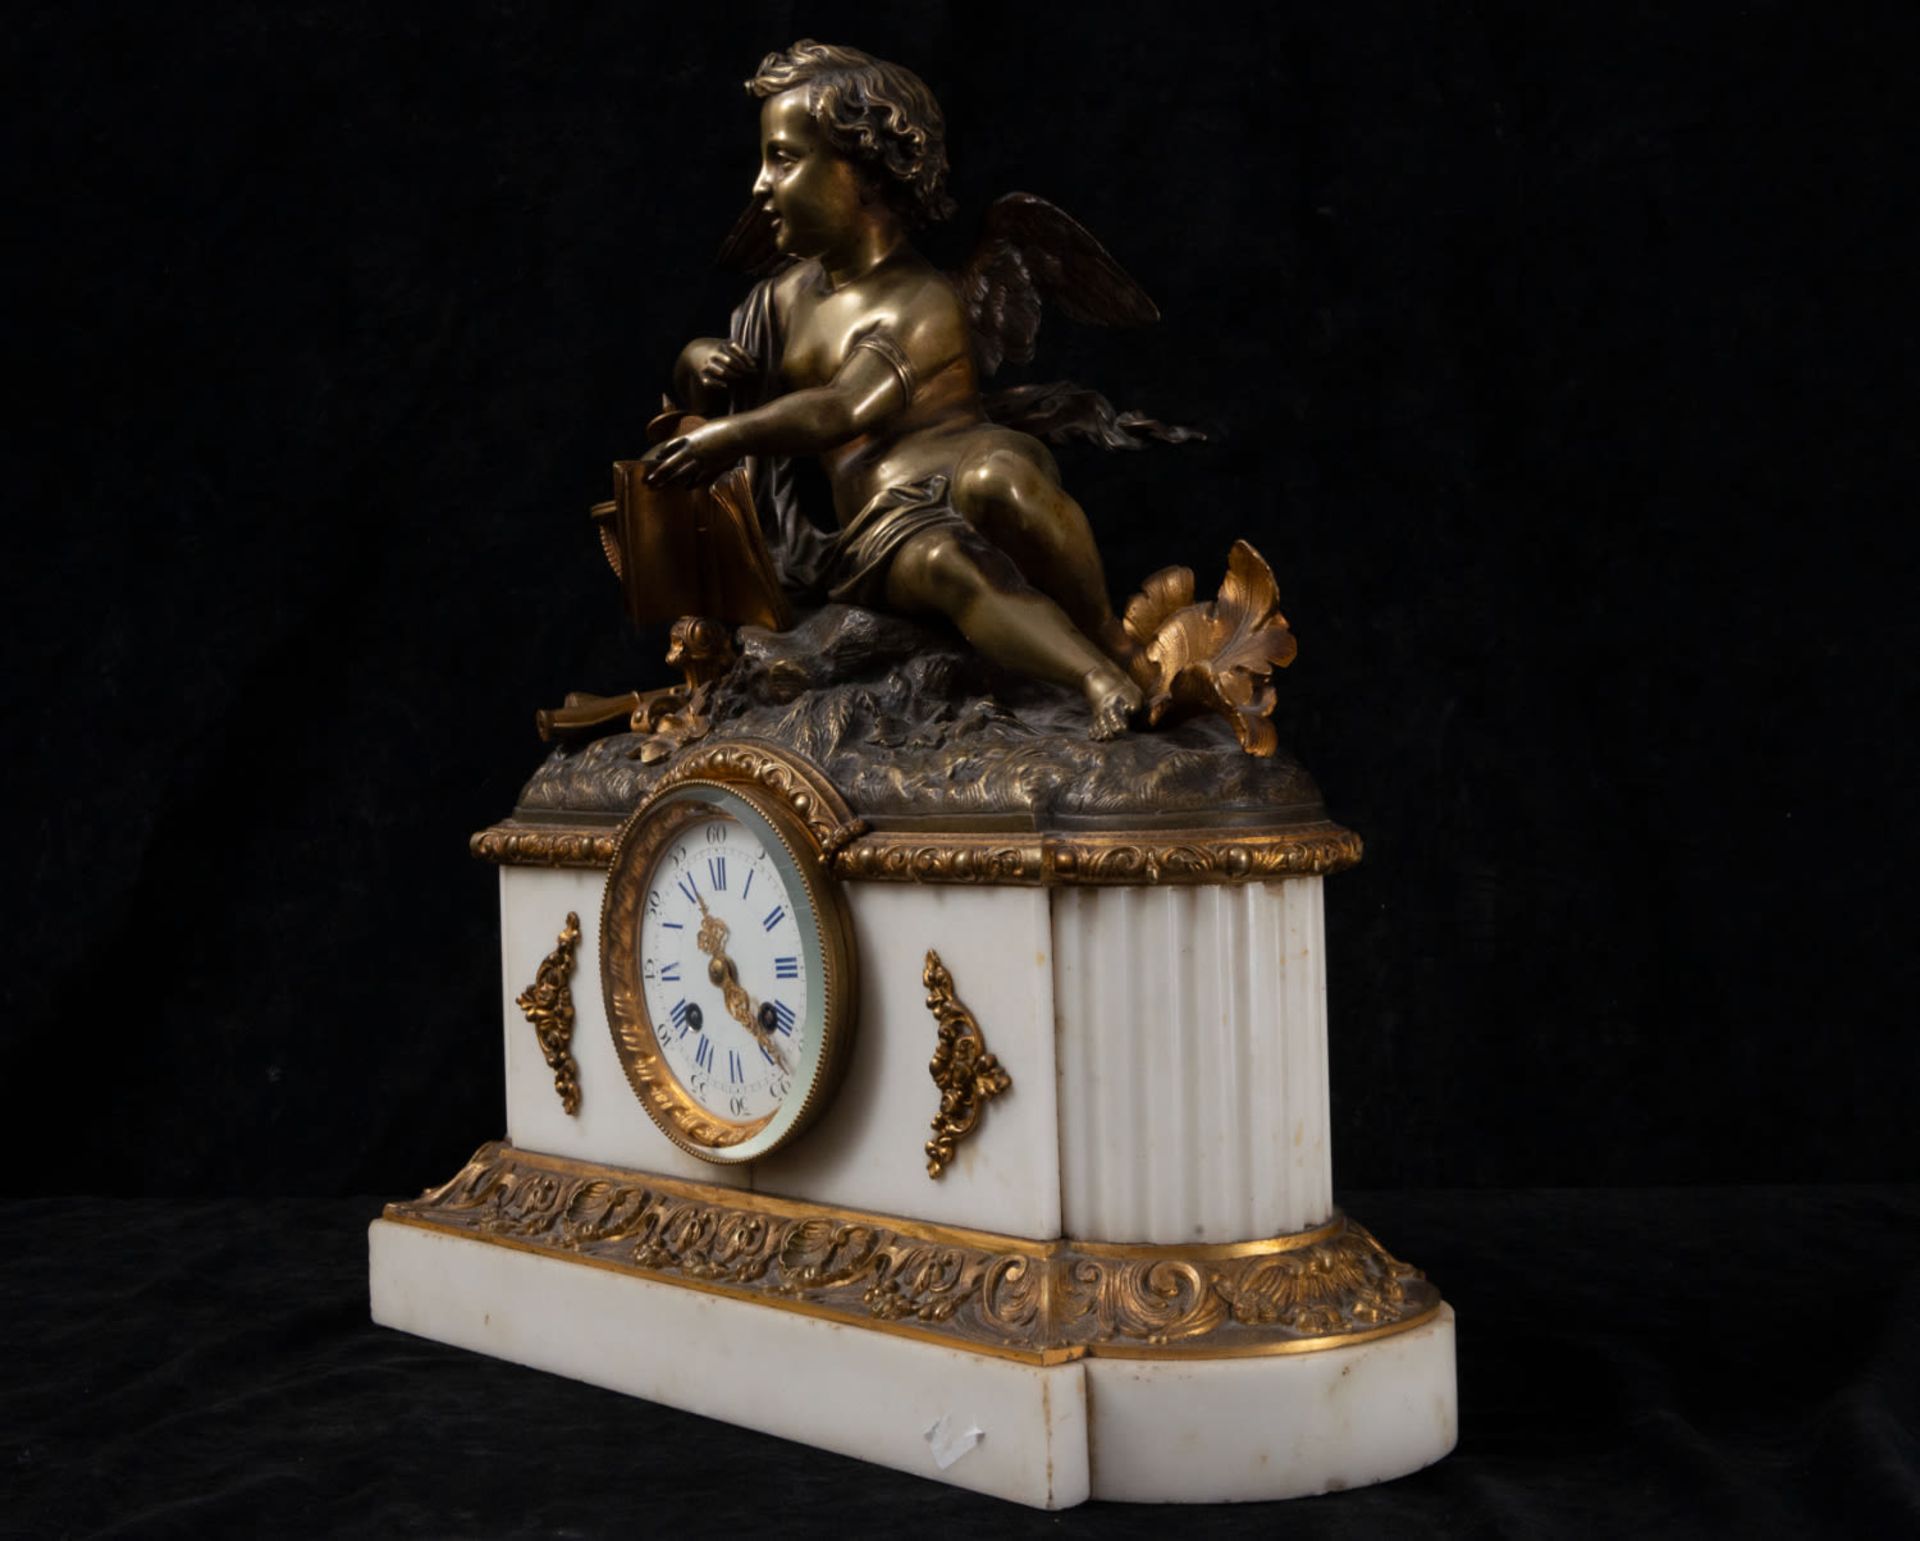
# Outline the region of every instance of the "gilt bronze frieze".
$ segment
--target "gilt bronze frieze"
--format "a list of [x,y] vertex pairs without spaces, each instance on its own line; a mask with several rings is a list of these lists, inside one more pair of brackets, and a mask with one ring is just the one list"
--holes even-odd
[[1162,1246],[1029,1239],[889,1217],[545,1156],[496,1142],[482,1147],[459,1174],[415,1200],[387,1205],[385,1218],[540,1254],[614,1269],[693,1289],[1029,1363],[1060,1363],[1088,1356],[1170,1359],[1254,1357],[1338,1348],[1418,1327],[1438,1314],[1441,1297],[1420,1271],[1393,1257],[1362,1227],[1340,1215],[1313,1230],[1231,1244]]

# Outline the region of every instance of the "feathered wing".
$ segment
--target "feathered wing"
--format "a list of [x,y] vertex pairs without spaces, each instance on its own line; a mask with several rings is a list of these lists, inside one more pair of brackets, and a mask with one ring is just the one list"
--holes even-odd
[[992,375],[1004,361],[1031,362],[1044,299],[1081,323],[1109,326],[1145,325],[1159,319],[1158,307],[1092,234],[1062,210],[1032,194],[1010,193],[995,201],[986,212],[976,246],[966,266],[951,277],[970,316],[982,375]]

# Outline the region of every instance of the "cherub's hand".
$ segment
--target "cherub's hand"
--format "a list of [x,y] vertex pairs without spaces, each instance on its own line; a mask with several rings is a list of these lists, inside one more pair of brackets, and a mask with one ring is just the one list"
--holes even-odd
[[706,340],[690,346],[685,356],[686,367],[699,385],[711,389],[719,389],[754,376],[758,371],[758,366],[752,357],[732,342],[719,340]]
[[728,445],[729,436],[721,419],[706,424],[687,434],[669,439],[654,447],[641,461],[647,468],[643,477],[648,485],[692,485],[710,481],[739,457]]

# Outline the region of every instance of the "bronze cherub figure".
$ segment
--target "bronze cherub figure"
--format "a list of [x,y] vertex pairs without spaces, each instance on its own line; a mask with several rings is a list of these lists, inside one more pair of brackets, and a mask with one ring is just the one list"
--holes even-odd
[[[1041,198],[1013,193],[991,206],[973,257],[959,275],[941,273],[912,244],[913,229],[951,216],[942,112],[914,73],[851,48],[804,40],[765,59],[746,89],[761,102],[761,163],[750,202],[722,254],[764,276],[733,316],[730,336],[689,342],[674,368],[674,400],[653,431],[664,436],[621,485],[636,500],[715,485],[698,518],[721,540],[765,542],[767,569],[786,587],[910,617],[945,617],[993,664],[1083,693],[1094,739],[1204,703],[1226,712],[1250,752],[1268,753],[1271,668],[1291,660],[1294,642],[1273,602],[1271,574],[1250,546],[1237,545],[1219,605],[1193,606],[1191,573],[1169,568],[1117,619],[1092,530],[1042,438],[1080,434],[1111,446],[1197,436],[1114,410],[1096,393],[1063,386],[1028,387],[984,397],[981,383],[1005,360],[1030,360],[1043,297],[1080,321],[1127,326],[1157,320],[1155,305],[1085,229]],[[837,534],[816,529],[798,509],[791,459],[816,456],[831,485]],[[1232,638],[1231,655],[1196,656],[1195,637]],[[785,613],[776,594],[732,620]]]

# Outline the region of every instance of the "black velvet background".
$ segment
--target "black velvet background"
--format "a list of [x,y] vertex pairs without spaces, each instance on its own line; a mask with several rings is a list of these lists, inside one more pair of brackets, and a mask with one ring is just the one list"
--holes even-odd
[[[1032,378],[1078,377],[1127,405],[1216,430],[1210,446],[1062,457],[1122,592],[1171,560],[1213,579],[1235,534],[1270,556],[1302,645],[1277,717],[1369,857],[1329,885],[1335,1153],[1342,1186],[1424,1189],[1917,1181],[1910,1109],[1920,1061],[1906,976],[1914,625],[1910,7],[921,5],[38,7],[9,13],[1,278],[15,391],[4,424],[8,903],[0,986],[7,1124],[22,1137],[0,1192],[199,1199],[416,1192],[501,1128],[494,873],[466,858],[466,835],[503,815],[538,755],[530,714],[569,691],[661,682],[661,637],[629,635],[583,515],[615,457],[633,454],[679,343],[721,325],[742,284],[708,262],[752,179],[756,114],[737,86],[765,50],[806,34],[858,43],[921,69],[946,106],[962,216],[935,255],[954,258],[985,199],[1015,186],[1058,200],[1103,237],[1164,310],[1153,332],[1102,334],[1051,321]],[[1832,1260],[1832,1299],[1913,1286],[1912,1210],[1894,1207],[1874,1246]],[[1562,1415],[1553,1385],[1511,1383],[1511,1426]],[[1385,1235],[1462,1299],[1498,1275],[1448,1275],[1431,1245]],[[1767,1300],[1767,1270],[1729,1263],[1709,1295]],[[1619,1390],[1621,1417],[1646,1417],[1674,1388],[1654,1377]],[[1912,1402],[1872,1411],[1912,1471]],[[1530,1239],[1528,1270],[1576,1272],[1578,1251]],[[1498,1292],[1464,1354],[1500,1356]],[[1454,1522],[1526,1529],[1530,1515],[1465,1508]],[[1834,1332],[1835,1319],[1795,1310],[1781,1330]]]
[[14,1096],[39,1105],[85,1062],[62,1168],[8,1167],[7,1185],[159,1193],[383,1191],[416,1187],[499,1126],[493,874],[465,858],[465,836],[503,814],[539,753],[529,716],[567,691],[661,681],[660,638],[630,636],[583,516],[615,456],[632,453],[680,341],[719,326],[741,283],[708,261],[752,178],[756,116],[737,86],[765,48],[803,32],[852,37],[923,67],[948,108],[963,227],[998,190],[1037,190],[1079,213],[1159,299],[1166,321],[1146,334],[1048,326],[1038,372],[1091,380],[1122,403],[1219,428],[1216,446],[1066,457],[1120,590],[1175,559],[1212,581],[1238,532],[1271,556],[1303,645],[1278,715],[1340,816],[1370,841],[1367,863],[1330,886],[1336,1145],[1348,1181],[1405,1185],[1915,1178],[1904,1113],[1920,1059],[1887,959],[1905,932],[1899,846],[1910,793],[1912,492],[1897,476],[1912,398],[1897,18],[1849,24],[1794,8],[1247,8],[1173,25],[1174,7],[599,8],[346,6],[42,13],[17,32],[13,354],[26,390],[10,424],[25,476],[8,525],[10,797],[24,908],[3,977]]

